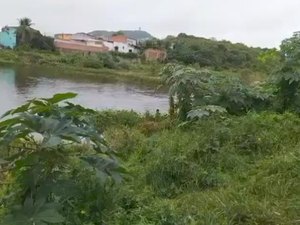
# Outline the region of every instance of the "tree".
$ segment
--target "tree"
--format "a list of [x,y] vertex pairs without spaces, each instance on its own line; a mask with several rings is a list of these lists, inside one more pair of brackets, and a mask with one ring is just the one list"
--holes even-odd
[[276,49],[268,49],[260,54],[258,57],[258,59],[260,66],[262,70],[268,73],[272,73],[278,70],[278,67],[280,67],[282,59],[280,51],[279,51]]
[[118,31],[114,33],[113,32],[112,36],[125,35],[123,31]]
[[31,27],[33,24],[31,19],[26,17],[19,19],[19,26]]
[[29,42],[30,39],[31,27],[33,24],[31,19],[26,17],[25,17],[18,20],[19,22],[19,26],[17,30],[17,43],[18,45],[23,44]]
[[300,33],[296,31],[291,38],[285,39],[282,43],[280,47],[281,51],[281,55],[283,59],[283,63],[281,67],[277,72],[277,77],[278,95],[280,103],[280,110],[285,111],[289,109],[299,112],[300,110],[299,100],[300,100],[299,96],[300,78]]
[[169,87],[169,111],[170,115],[177,114],[180,120],[186,120],[188,114],[192,109],[195,105],[199,103],[200,99],[202,100],[205,94],[209,87],[207,85],[211,74],[206,70],[196,70],[193,68],[175,64],[167,64],[163,69],[161,73],[162,79],[164,83]]
[[[8,210],[2,224],[8,225],[59,224],[65,221],[72,223],[69,212],[76,218],[76,212],[80,213],[79,206],[85,193],[80,194],[80,186],[85,185],[79,182],[83,179],[88,183],[97,183],[97,193],[101,192],[101,188],[105,189],[106,184],[110,185],[120,181],[120,175],[117,171],[119,167],[113,153],[108,147],[101,132],[95,128],[93,121],[96,115],[95,111],[63,101],[77,96],[73,93],[55,94],[52,98],[34,99],[15,109],[8,111],[0,122],[0,151],[2,158],[0,160],[2,176],[14,182],[6,186],[7,196],[1,199],[1,205],[5,205]],[[101,222],[101,210],[104,205],[97,203],[102,199],[96,199],[95,204],[91,206],[91,217],[96,215]],[[78,224],[86,224],[77,217]],[[84,190],[87,192],[92,190]]]
[[55,50],[54,41],[55,40],[51,37],[43,36],[39,31],[32,28],[31,27],[33,24],[31,19],[26,17],[24,18],[19,19],[19,26],[17,30],[17,45],[18,47],[22,46],[26,46],[26,47],[44,50],[51,50],[51,51]]
[[[179,120],[186,120],[190,112],[194,115],[210,115],[210,112],[223,112],[226,108],[227,113],[238,115],[246,113],[250,110],[265,110],[269,105],[272,94],[261,85],[249,86],[243,83],[240,78],[223,75],[224,74],[214,73],[209,70],[204,69],[198,70],[192,67],[187,67],[182,65],[172,64],[168,64],[163,69],[161,73],[163,82],[169,87],[170,108],[169,113],[172,117],[173,114],[178,115]],[[224,110],[220,110],[222,107]]]

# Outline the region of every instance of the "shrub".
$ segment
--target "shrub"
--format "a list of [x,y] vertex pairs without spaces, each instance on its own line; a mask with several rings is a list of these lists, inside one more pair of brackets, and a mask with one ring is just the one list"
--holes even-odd
[[99,112],[96,119],[96,123],[98,127],[104,129],[108,127],[115,126],[125,126],[132,127],[137,125],[141,120],[141,116],[137,113],[133,111],[119,110],[121,111],[106,110],[108,111],[103,111]]
[[97,69],[102,68],[104,67],[104,63],[95,57],[87,57],[83,59],[83,63],[82,61],[84,67]]

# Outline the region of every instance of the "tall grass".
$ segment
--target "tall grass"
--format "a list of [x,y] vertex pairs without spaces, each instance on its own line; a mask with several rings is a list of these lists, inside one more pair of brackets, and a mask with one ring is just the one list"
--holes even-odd
[[[144,117],[129,125],[125,119],[122,127],[108,126],[110,131],[106,133],[108,140],[117,150],[127,166],[130,176],[121,188],[117,197],[117,208],[111,212],[106,224],[199,224],[203,225],[228,224],[247,224],[270,225],[299,224],[300,214],[300,154],[299,150],[300,120],[296,115],[287,113],[282,115],[272,113],[250,114],[246,116],[204,120],[181,129],[176,125],[164,126],[149,135],[144,133],[141,124],[146,122]],[[157,122],[167,124],[164,119]]]

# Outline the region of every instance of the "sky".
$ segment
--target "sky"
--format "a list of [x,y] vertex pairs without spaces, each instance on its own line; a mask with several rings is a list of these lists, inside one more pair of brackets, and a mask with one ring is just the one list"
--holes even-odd
[[300,30],[300,0],[183,0],[71,0],[0,0],[0,26],[11,25],[16,25],[18,22],[17,18],[28,17],[32,19],[34,24],[34,28],[38,29],[43,33],[49,35],[60,33],[89,32],[95,30],[120,30],[125,29],[132,30],[136,30],[140,28],[147,31],[156,37],[163,38],[169,35],[176,35],[182,33],[209,38],[215,38],[218,40],[229,40],[233,42],[241,42],[253,47],[278,47],[283,39],[292,36],[293,32]]

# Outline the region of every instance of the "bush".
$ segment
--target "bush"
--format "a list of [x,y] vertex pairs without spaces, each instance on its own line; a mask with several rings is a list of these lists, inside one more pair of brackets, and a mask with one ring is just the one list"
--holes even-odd
[[82,61],[84,67],[97,69],[102,68],[104,67],[104,63],[98,59],[94,57],[87,57],[83,59],[83,63]]
[[105,129],[109,127],[118,126],[125,126],[132,127],[137,125],[141,120],[141,116],[137,113],[133,111],[119,110],[121,111],[106,110],[108,111],[102,111],[97,115],[96,122],[97,126],[101,129]]

